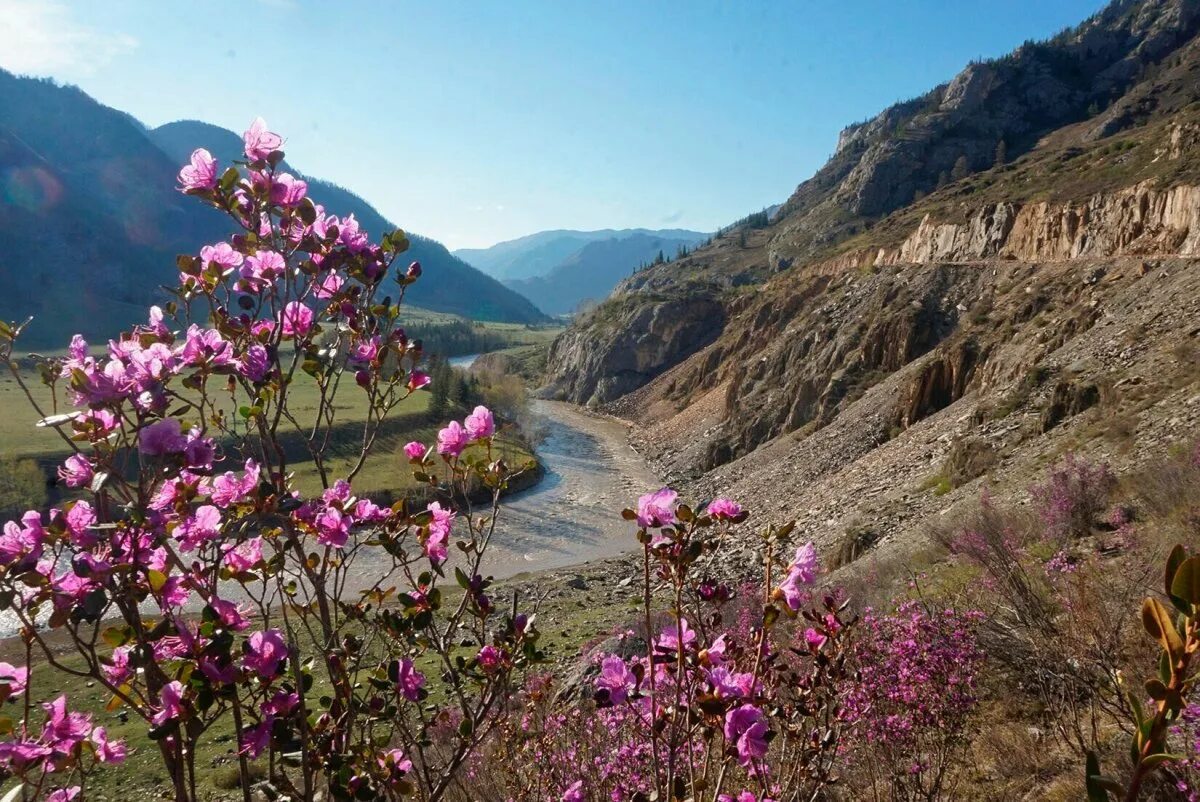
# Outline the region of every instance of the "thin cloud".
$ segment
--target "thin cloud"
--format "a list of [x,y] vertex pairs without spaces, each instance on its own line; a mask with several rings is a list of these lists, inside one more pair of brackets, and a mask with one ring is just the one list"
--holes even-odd
[[82,25],[73,19],[67,6],[55,0],[0,0],[0,18],[5,22],[0,28],[0,67],[19,74],[65,77],[91,73],[116,58],[133,51],[139,45],[135,38],[127,34],[102,32]]
[[669,214],[662,218],[661,222],[665,224],[669,224],[678,222],[683,218],[684,214],[683,210],[679,209]]

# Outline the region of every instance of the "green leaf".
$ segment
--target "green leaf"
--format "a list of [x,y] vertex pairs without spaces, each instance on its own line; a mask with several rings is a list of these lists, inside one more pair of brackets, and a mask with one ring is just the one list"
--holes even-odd
[[1165,753],[1157,753],[1149,755],[1142,759],[1141,765],[1145,770],[1150,771],[1154,770],[1164,763],[1183,759],[1183,755],[1177,755]]
[[1170,590],[1172,596],[1179,598],[1191,605],[1200,605],[1200,557],[1191,557],[1182,562],[1175,571]]
[[1186,552],[1182,544],[1176,544],[1168,556],[1166,563],[1164,581],[1164,587],[1165,591],[1169,596],[1172,592],[1172,586],[1175,575],[1179,567],[1186,559]]
[[1089,751],[1087,755],[1085,780],[1088,802],[1109,802],[1108,792],[1101,781],[1099,760],[1095,752]]

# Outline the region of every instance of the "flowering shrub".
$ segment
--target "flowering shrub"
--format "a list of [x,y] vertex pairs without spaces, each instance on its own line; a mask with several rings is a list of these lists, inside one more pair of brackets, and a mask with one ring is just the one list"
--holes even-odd
[[[420,277],[420,264],[395,267],[408,242],[402,231],[389,232],[375,245],[352,216],[337,218],[307,196],[306,182],[279,170],[282,140],[259,119],[245,133],[245,161],[222,167],[202,148],[179,173],[180,191],[227,214],[239,233],[179,259],[176,298],[97,353],[77,335],[64,356],[46,361],[39,370],[54,399],[52,410],[39,407],[13,357],[25,325],[0,324],[0,354],[50,429],[72,450],[58,475],[81,496],[45,513],[30,511],[0,532],[0,606],[14,616],[30,652],[51,666],[87,677],[112,695],[111,705],[143,720],[167,770],[176,800],[196,800],[196,744],[221,720],[236,733],[243,798],[250,799],[250,761],[266,758],[276,790],[295,798],[441,799],[464,762],[500,719],[520,671],[537,657],[536,632],[516,609],[497,611],[479,569],[494,526],[494,507],[516,469],[493,457],[494,419],[483,406],[441,431],[435,449],[411,442],[404,450],[417,477],[437,499],[422,509],[402,503],[382,508],[352,489],[391,410],[430,381],[420,368],[421,346],[396,325],[406,288]],[[46,706],[40,730],[25,667],[0,666],[2,695],[25,711],[0,741],[0,771],[21,781],[27,798],[71,799],[79,793],[78,776],[90,761],[117,762],[125,751],[61,698]],[[344,476],[332,476],[325,453],[338,418],[337,393],[360,393],[366,404],[359,455]],[[325,490],[311,499],[296,493],[284,435],[304,443]],[[464,503],[468,479],[491,493],[493,514],[480,516]],[[318,390],[315,414],[302,414],[292,396],[303,375]],[[73,664],[46,641],[48,629],[60,633]],[[444,578],[451,565],[460,590],[444,593]]]
[[1098,519],[1107,508],[1109,496],[1115,484],[1115,480],[1107,464],[1094,464],[1073,454],[1067,454],[1063,461],[1050,470],[1045,481],[1030,488],[1031,495],[1045,528],[1046,538],[1062,542],[1071,537],[1080,537],[1090,534]]
[[868,610],[853,654],[859,680],[851,686],[846,699],[847,718],[854,724],[854,754],[848,759],[871,784],[890,788],[892,799],[935,800],[945,797],[947,773],[966,742],[968,720],[977,703],[976,683],[985,654],[977,642],[977,627],[983,615],[975,611],[963,613],[950,609],[932,613],[918,602],[909,601],[890,614],[880,615]]
[[[722,802],[812,798],[833,783],[843,723],[840,703],[849,679],[848,640],[857,619],[846,613],[847,604],[831,595],[814,600],[811,588],[819,570],[814,545],[786,546],[793,527],[769,527],[759,537],[763,552],[763,584],[736,592],[709,575],[709,558],[730,539],[750,536],[739,528],[749,515],[733,501],[718,498],[701,511],[680,503],[676,492],[665,489],[644,496],[624,516],[635,524],[642,551],[641,628],[624,634],[612,649],[592,654],[593,671],[586,711],[554,705],[550,683],[529,689],[520,719],[511,722],[499,737],[489,765],[506,776],[506,796],[519,800],[700,799]],[[798,638],[791,642],[779,622],[795,619]]]

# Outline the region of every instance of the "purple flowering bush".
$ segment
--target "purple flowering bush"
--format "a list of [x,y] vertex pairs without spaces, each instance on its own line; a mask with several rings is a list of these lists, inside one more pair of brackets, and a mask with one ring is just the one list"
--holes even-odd
[[[442,430],[434,447],[410,442],[404,454],[435,500],[422,508],[402,502],[384,508],[352,488],[391,410],[430,381],[421,369],[422,349],[397,324],[405,290],[421,275],[418,263],[397,267],[408,242],[402,231],[387,232],[376,245],[351,216],[339,219],[307,196],[306,182],[279,170],[282,140],[259,119],[245,133],[244,161],[222,167],[202,148],[179,173],[180,191],[228,215],[238,233],[179,259],[174,301],[150,310],[147,322],[95,349],[76,335],[64,356],[46,360],[38,369],[54,400],[51,409],[38,405],[14,357],[27,323],[0,325],[0,354],[49,429],[71,450],[58,475],[77,495],[49,512],[30,511],[0,531],[0,606],[15,623],[33,661],[86,677],[111,695],[110,708],[143,720],[180,801],[197,799],[196,745],[220,722],[235,732],[242,798],[250,800],[251,762],[265,762],[273,788],[293,799],[441,799],[472,752],[501,719],[520,670],[537,658],[536,632],[515,609],[497,610],[479,569],[491,535],[498,496],[518,469],[492,456],[495,421],[483,406]],[[28,666],[0,665],[0,695],[14,710],[0,734],[0,772],[18,781],[22,798],[74,799],[94,762],[120,762],[126,750],[61,697],[37,710]],[[361,393],[367,407],[358,457],[344,475],[332,476],[325,455],[338,416],[338,393]],[[297,494],[284,437],[302,441],[319,473],[324,492],[308,498]],[[317,410],[301,414],[292,391],[302,374],[318,388]],[[467,481],[491,492],[491,514],[479,515],[466,502]],[[443,590],[452,567],[453,594]]]

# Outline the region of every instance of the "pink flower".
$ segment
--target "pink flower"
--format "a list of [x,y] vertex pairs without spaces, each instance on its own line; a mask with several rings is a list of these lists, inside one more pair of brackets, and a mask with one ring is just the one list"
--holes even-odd
[[815,651],[819,650],[824,644],[826,640],[826,636],[809,626],[804,633],[804,639],[810,650]]
[[215,329],[206,329],[194,324],[187,329],[185,342],[179,351],[179,357],[185,365],[194,366],[204,365],[215,368],[234,364],[234,354],[232,345]]
[[758,708],[750,704],[745,704],[728,712],[725,717],[724,734],[727,742],[736,746],[740,763],[744,766],[749,766],[753,760],[762,758],[767,753],[767,744],[766,737],[768,730],[765,717]]
[[426,507],[431,516],[429,527],[429,533],[424,545],[426,556],[436,565],[444,561],[448,555],[447,545],[449,540],[455,515],[453,511],[442,508],[439,502],[432,502]]
[[67,458],[58,471],[59,478],[70,488],[78,488],[88,485],[92,480],[94,473],[93,467],[88,459],[80,454],[76,454]]
[[318,542],[323,545],[341,548],[347,542],[350,527],[354,520],[335,507],[328,507],[316,518],[316,527],[318,531]]
[[678,652],[681,642],[685,650],[695,643],[697,635],[695,631],[691,629],[686,618],[680,618],[678,626],[673,623],[667,624],[656,641],[657,649],[668,652]]
[[412,661],[407,658],[402,658],[399,663],[398,674],[396,682],[397,690],[404,698],[411,702],[418,702],[421,697],[421,690],[424,686],[426,679],[422,672],[416,670]]
[[789,609],[795,612],[804,604],[807,598],[807,594],[801,586],[810,586],[816,577],[818,569],[818,559],[815,548],[811,541],[799,547],[792,562],[788,567],[788,573],[778,589],[777,595],[782,597]]
[[68,752],[87,738],[92,729],[91,716],[83,713],[68,711],[66,697],[61,695],[52,702],[41,705],[49,717],[44,727],[41,740],[50,745],[57,751]]
[[152,718],[152,724],[160,726],[171,720],[181,718],[185,711],[183,706],[184,686],[177,680],[164,685],[159,696],[160,709]]
[[447,426],[439,431],[437,437],[437,450],[439,454],[458,457],[470,442],[470,437],[467,431],[456,421],[451,421]]
[[282,144],[281,138],[276,134],[267,130],[267,125],[262,117],[257,117],[243,135],[245,157],[251,161],[258,161],[266,159],[272,151],[277,150]]
[[503,660],[503,653],[493,645],[487,645],[481,648],[476,658],[479,668],[486,673],[492,673],[500,668]]
[[80,797],[82,790],[82,786],[72,786],[65,788],[60,788],[55,790],[46,797],[46,802],[72,802]]
[[293,207],[299,204],[305,197],[307,193],[307,183],[287,173],[281,173],[274,178],[270,188],[270,198],[273,203],[283,206]]
[[0,695],[4,698],[23,694],[27,686],[29,671],[27,667],[18,667],[6,662],[0,662]]
[[731,520],[741,515],[743,511],[741,505],[729,499],[723,498],[716,498],[707,506],[707,514],[712,517],[718,520]]
[[422,460],[427,450],[425,445],[417,441],[411,441],[405,445],[403,450],[407,458],[412,461]]
[[224,554],[224,561],[226,565],[232,572],[237,573],[249,571],[261,564],[263,560],[263,540],[259,537],[255,537],[241,543],[230,549]]
[[384,769],[390,782],[398,780],[404,775],[412,771],[412,763],[405,756],[401,749],[396,748],[383,752],[378,759],[379,766]]
[[594,683],[597,689],[607,691],[607,697],[609,702],[614,705],[619,705],[627,698],[628,694],[636,686],[636,678],[621,657],[613,655],[608,655],[602,660],[600,673]]
[[294,301],[287,304],[281,314],[281,323],[283,335],[289,337],[304,337],[313,326],[313,312],[310,308],[299,302]]
[[564,793],[561,802],[585,802],[586,798],[582,789],[583,784],[583,780],[578,780],[568,787]]
[[243,658],[243,665],[249,670],[257,674],[262,678],[270,679],[277,675],[282,663],[288,656],[288,649],[281,633],[277,630],[273,629],[253,633],[250,637],[247,644],[247,650]]
[[410,391],[414,391],[430,385],[431,379],[429,375],[421,371],[413,369],[410,374],[407,386]]
[[209,151],[200,148],[193,151],[190,158],[190,163],[182,168],[178,174],[179,190],[184,192],[213,189],[216,185],[217,163]]
[[180,421],[174,418],[165,418],[142,427],[139,431],[139,453],[145,456],[163,456],[176,453],[182,453],[188,442],[182,433]]
[[227,242],[220,242],[215,244],[202,247],[200,251],[200,257],[205,268],[212,264],[217,265],[221,270],[221,275],[228,275],[245,261],[243,255],[237,251]]
[[126,750],[125,743],[120,740],[109,740],[105,727],[96,727],[90,735],[90,739],[95,748],[96,758],[103,763],[122,763],[126,756]]
[[490,437],[494,434],[495,430],[494,418],[492,412],[485,407],[481,405],[476,407],[473,411],[463,422],[469,439],[474,440]]
[[754,678],[752,673],[735,673],[722,666],[709,671],[707,677],[713,688],[716,695],[723,698],[741,698],[751,696],[754,689]]
[[667,526],[675,522],[674,508],[678,497],[678,493],[668,488],[663,488],[655,492],[643,495],[638,499],[637,512],[637,522],[642,528]]
[[313,295],[320,299],[327,299],[332,297],[341,289],[345,282],[343,278],[335,273],[330,273],[314,286]]
[[239,478],[233,471],[227,472],[213,479],[210,498],[214,504],[223,509],[246,500],[258,485],[260,474],[260,469],[256,461],[251,458],[245,462],[245,474]]
[[276,280],[284,275],[286,271],[286,263],[284,257],[278,252],[271,250],[259,250],[254,254],[247,257],[240,270],[240,275],[245,288],[256,292],[271,286]]
[[183,550],[190,551],[198,547],[205,541],[215,539],[220,536],[222,517],[220,510],[216,507],[211,505],[202,505],[196,509],[194,513],[183,520],[177,529],[176,534]]
[[271,370],[271,361],[266,347],[255,342],[247,348],[238,366],[239,372],[253,383],[261,383]]

